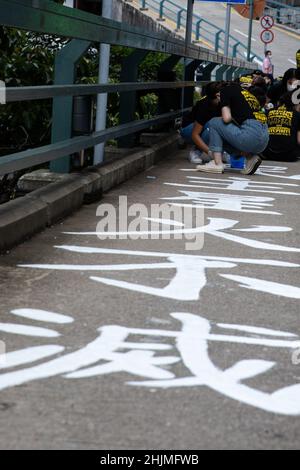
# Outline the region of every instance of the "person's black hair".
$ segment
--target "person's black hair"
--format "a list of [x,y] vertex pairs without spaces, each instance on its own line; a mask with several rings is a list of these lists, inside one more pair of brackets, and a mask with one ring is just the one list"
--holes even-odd
[[267,56],[270,52],[271,54],[271,50],[266,50],[265,52],[265,56]]
[[287,89],[287,84],[288,80],[295,78],[295,79],[299,79],[299,71],[295,68],[291,68],[287,70],[286,71],[282,79],[282,87],[285,92]]
[[260,86],[259,86],[253,85],[255,86],[251,86],[248,90],[251,94],[255,96],[259,102],[260,106],[263,107],[265,106],[267,98],[266,91],[266,89]]
[[263,76],[264,75],[262,71],[258,69],[256,71],[255,69],[252,73],[252,75],[256,75]]
[[209,98],[207,99],[212,100],[216,98],[216,94],[220,92],[220,91],[223,86],[223,82],[219,81],[214,81],[216,82],[211,82],[206,85],[205,90],[205,95]]
[[287,92],[282,95],[279,100],[279,106],[283,106],[284,105],[288,111],[293,111],[294,109],[294,104],[292,100],[293,91],[289,92]]
[[268,87],[265,81],[265,80],[262,76],[258,76],[260,77],[255,78],[255,82],[253,86],[257,87],[261,87],[264,91],[266,94]]

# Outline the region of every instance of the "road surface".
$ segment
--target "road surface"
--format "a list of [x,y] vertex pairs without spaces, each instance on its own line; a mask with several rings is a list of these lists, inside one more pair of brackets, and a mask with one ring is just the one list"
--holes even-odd
[[[86,206],[63,222],[48,229],[0,258],[1,299],[0,312],[0,336],[7,353],[0,369],[0,448],[5,449],[261,449],[298,449],[300,440],[300,415],[299,230],[300,164],[266,164],[261,173],[247,179],[230,169],[223,175],[200,175],[186,160],[186,151],[178,151],[160,164],[108,193],[100,203]],[[185,206],[185,217],[171,225],[167,215],[158,214],[152,205],[166,203]],[[99,239],[95,234],[102,230],[99,223],[106,210],[111,215],[109,231],[123,232],[123,239]],[[140,222],[146,223],[144,239],[133,239]],[[113,216],[119,204],[123,222],[121,227]],[[199,244],[193,251],[186,245],[196,238]],[[124,195],[131,212],[128,228]],[[163,230],[166,239],[155,239],[155,233]],[[147,217],[160,220],[156,228],[151,225]],[[194,206],[193,218],[189,220],[189,204]],[[177,239],[169,234],[177,230]],[[138,212],[142,218],[134,222]],[[124,238],[124,230],[132,233]]]

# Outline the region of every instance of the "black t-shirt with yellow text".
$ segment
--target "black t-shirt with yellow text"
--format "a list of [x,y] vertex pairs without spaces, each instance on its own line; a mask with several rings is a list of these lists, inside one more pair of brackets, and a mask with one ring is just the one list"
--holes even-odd
[[242,89],[239,84],[232,83],[228,86],[224,87],[221,91],[221,107],[230,107],[233,120],[240,126],[245,120],[250,119],[254,119],[259,121],[265,124],[267,121],[265,114],[261,111],[261,107],[259,102],[257,98],[251,93],[247,90]]
[[297,148],[297,132],[300,131],[300,113],[293,111],[289,111],[285,106],[281,106],[276,109],[273,109],[269,111],[267,119],[270,138],[268,147],[274,152],[287,152],[293,150]]

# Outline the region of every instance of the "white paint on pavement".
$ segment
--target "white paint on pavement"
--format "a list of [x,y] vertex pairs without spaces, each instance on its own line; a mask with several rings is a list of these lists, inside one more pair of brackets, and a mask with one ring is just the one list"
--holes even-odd
[[276,296],[280,296],[293,299],[300,299],[300,288],[290,285],[253,278],[243,276],[231,275],[219,274],[223,277],[230,280],[238,282],[241,287],[262,292],[271,294]]
[[10,313],[21,317],[38,321],[46,322],[50,322],[60,324],[66,324],[71,323],[74,321],[72,317],[55,313],[42,310],[38,309],[16,309],[11,311]]
[[[246,325],[219,324],[214,325],[201,316],[188,313],[174,313],[170,316],[182,324],[181,330],[176,330],[127,328],[116,325],[104,326],[98,329],[98,337],[94,340],[76,351],[64,354],[57,358],[29,367],[8,372],[0,373],[0,390],[51,377],[63,377],[67,379],[84,379],[119,373],[125,373],[151,380],[127,382],[132,386],[157,388],[186,387],[205,386],[226,397],[268,412],[286,415],[300,415],[300,384],[294,384],[269,393],[243,383],[244,380],[258,376],[276,367],[275,362],[258,359],[242,360],[221,369],[214,364],[209,355],[209,343],[211,348],[214,343],[227,343],[243,345],[249,345],[266,348],[279,348],[295,350],[300,347],[300,336],[291,333]],[[43,358],[48,354],[56,354],[62,350],[50,345],[40,349],[30,348],[9,353],[8,367],[18,367]],[[170,366],[181,362],[187,372],[180,376],[170,369]],[[223,334],[223,330],[231,329],[244,334],[240,336]],[[173,349],[175,354],[169,356],[165,355],[159,356],[155,352]],[[164,342],[147,342],[147,338],[161,338]],[[126,341],[131,336],[137,338],[135,343]],[[222,331],[213,333],[211,328],[217,328]]]

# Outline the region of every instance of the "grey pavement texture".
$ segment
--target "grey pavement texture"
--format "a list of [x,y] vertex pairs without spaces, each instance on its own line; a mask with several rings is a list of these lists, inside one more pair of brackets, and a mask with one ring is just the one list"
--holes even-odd
[[[240,264],[232,268],[208,269],[206,285],[197,300],[186,301],[152,295],[92,281],[90,275],[159,288],[167,285],[174,276],[174,269],[163,269],[97,272],[26,268],[19,265],[46,264],[114,265],[167,262],[166,258],[130,256],[124,254],[83,254],[56,248],[62,246],[96,247],[108,249],[156,252],[222,257],[282,261],[299,264],[299,253],[259,249],[205,234],[203,249],[197,252],[185,252],[185,240],[100,240],[92,235],[81,236],[64,232],[94,232],[99,219],[95,214],[99,203],[83,207],[71,217],[37,235],[0,258],[1,303],[0,308],[0,339],[6,342],[7,352],[25,349],[23,359],[27,358],[26,348],[56,344],[66,349],[55,357],[61,357],[83,348],[98,337],[100,327],[111,325],[133,328],[180,331],[180,322],[169,315],[173,312],[191,313],[211,321],[213,333],[257,339],[259,334],[220,329],[216,324],[236,324],[272,329],[300,335],[299,299],[248,289],[220,274],[245,276],[296,287],[299,283],[299,268],[271,267],[267,265]],[[25,378],[22,384],[0,390],[0,449],[292,449],[298,449],[300,442],[300,416],[270,412],[224,395],[220,391],[199,385],[161,389],[154,386],[149,388],[127,384],[131,381],[142,382],[148,378],[123,371],[82,378],[66,378],[64,373],[56,374],[54,369],[54,376],[30,381]],[[299,196],[276,194],[280,182],[284,191],[299,192],[300,180],[287,178],[300,173],[300,164],[275,164],[282,169],[273,176],[253,175],[250,181],[274,183],[271,193],[234,191],[212,188],[191,190],[213,193],[275,198],[265,210],[277,211],[281,216],[209,209],[205,209],[205,224],[212,218],[234,219],[238,222],[234,229],[245,229],[258,225],[291,226],[292,232],[252,232],[224,231],[237,236],[290,247],[299,247]],[[208,353],[215,366],[224,370],[243,360],[254,359],[274,362],[273,368],[242,381],[252,388],[268,394],[300,382],[300,366],[292,365],[291,348],[274,348],[261,345],[216,341],[208,341]],[[127,195],[129,203],[158,204],[162,198],[178,196],[183,187],[167,186],[166,182],[186,184],[188,176],[210,177],[194,172],[185,150],[173,153],[166,160],[107,193],[101,202],[117,206],[119,196]],[[25,308],[43,310],[73,317],[75,322],[58,324],[25,318],[11,314],[12,310]],[[60,332],[58,337],[27,336],[2,331],[5,323],[42,327]],[[141,336],[136,333],[127,341],[161,343],[172,346],[171,350],[155,351],[155,356],[178,355],[174,338]],[[5,374],[21,371],[53,359],[48,357],[34,362],[0,370],[0,388]],[[165,371],[173,372],[177,378],[191,376],[181,359],[177,364],[161,366]],[[223,175],[213,175],[216,181],[240,175],[229,170]]]

